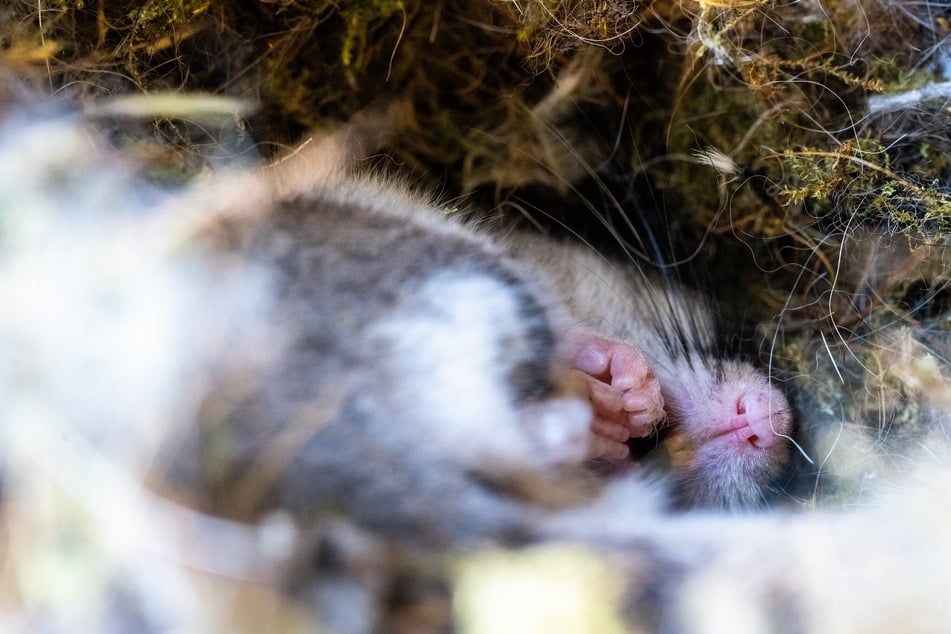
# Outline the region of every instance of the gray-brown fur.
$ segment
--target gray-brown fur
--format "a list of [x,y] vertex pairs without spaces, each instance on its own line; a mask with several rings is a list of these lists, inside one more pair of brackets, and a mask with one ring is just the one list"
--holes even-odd
[[[217,257],[235,257],[267,277],[271,301],[261,315],[277,345],[247,391],[232,402],[220,402],[239,378],[226,371],[198,422],[194,444],[186,442],[169,474],[178,489],[208,511],[247,519],[276,506],[306,518],[329,510],[342,512],[369,527],[417,543],[456,545],[486,540],[523,541],[534,533],[532,523],[543,508],[518,482],[549,477],[542,471],[564,461],[576,472],[578,490],[588,485],[579,465],[585,446],[585,406],[580,400],[559,394],[557,348],[548,298],[538,297],[523,272],[483,236],[441,219],[431,205],[390,187],[347,181],[276,201],[254,218],[220,218],[215,234],[242,236]],[[537,425],[564,428],[577,456],[544,455],[549,449]]]

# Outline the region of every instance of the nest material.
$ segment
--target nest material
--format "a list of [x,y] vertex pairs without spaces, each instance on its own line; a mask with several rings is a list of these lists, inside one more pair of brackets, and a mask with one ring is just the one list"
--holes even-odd
[[379,0],[325,2],[317,0],[85,2],[54,0],[43,3],[17,1],[0,10],[0,100],[30,90],[63,96],[75,104],[100,104],[116,95],[174,93],[227,97],[254,104],[253,115],[229,110],[210,119],[162,108],[133,120],[102,119],[117,144],[150,160],[157,180],[180,182],[232,158],[274,154],[308,130],[333,126],[383,99],[408,103],[386,149],[389,163],[449,197],[462,196],[473,206],[558,231],[563,225],[596,241],[604,250],[644,252],[645,231],[653,231],[662,249],[646,254],[707,272],[699,283],[715,294],[735,300],[724,307],[725,317],[757,323],[761,355],[798,393],[804,447],[817,465],[803,465],[805,487],[792,490],[809,504],[846,499],[882,473],[901,470],[893,458],[945,432],[949,343],[948,270],[944,246],[951,228],[951,139],[946,132],[950,91],[945,74],[948,18],[938,4],[876,1],[798,2],[652,0],[644,3],[530,0],[457,1]]

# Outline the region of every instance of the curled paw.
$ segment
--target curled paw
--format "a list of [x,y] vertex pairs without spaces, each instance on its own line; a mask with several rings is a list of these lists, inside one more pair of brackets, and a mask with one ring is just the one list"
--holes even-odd
[[593,436],[589,452],[591,458],[621,459],[628,455],[627,440],[650,435],[664,415],[660,385],[653,373],[647,359],[639,349],[625,342],[586,334],[579,340],[571,358],[572,366],[584,375],[588,388],[588,393],[594,412],[591,428]]

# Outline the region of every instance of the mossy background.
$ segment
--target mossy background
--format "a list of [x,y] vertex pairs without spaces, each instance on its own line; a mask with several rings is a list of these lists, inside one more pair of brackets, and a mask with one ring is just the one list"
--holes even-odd
[[[945,439],[951,297],[945,245],[951,228],[951,145],[946,40],[951,21],[944,4],[883,0],[800,2],[657,0],[644,2],[576,0],[364,0],[105,1],[9,2],[0,12],[0,99],[22,89],[50,95],[86,108],[129,94],[190,93],[247,101],[251,113],[206,120],[160,109],[134,121],[100,118],[118,147],[151,163],[153,179],[178,184],[205,170],[276,156],[310,130],[328,129],[382,100],[403,100],[408,106],[376,165],[466,207],[555,233],[577,233],[615,255],[678,263],[679,275],[719,300],[732,337],[727,343],[758,357],[794,395],[805,452],[781,497],[784,503],[807,506],[847,503],[876,479],[898,476],[914,448]],[[646,246],[653,235],[659,252]]]

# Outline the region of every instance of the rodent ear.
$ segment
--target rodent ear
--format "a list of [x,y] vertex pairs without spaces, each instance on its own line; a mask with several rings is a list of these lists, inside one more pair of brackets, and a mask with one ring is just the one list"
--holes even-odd
[[384,147],[389,139],[409,116],[409,105],[405,100],[393,99],[375,103],[357,113],[345,124],[337,127],[332,133],[315,131],[305,137],[294,149],[264,168],[263,173],[274,189],[276,196],[285,197],[306,193],[318,187],[343,181],[361,161]]

